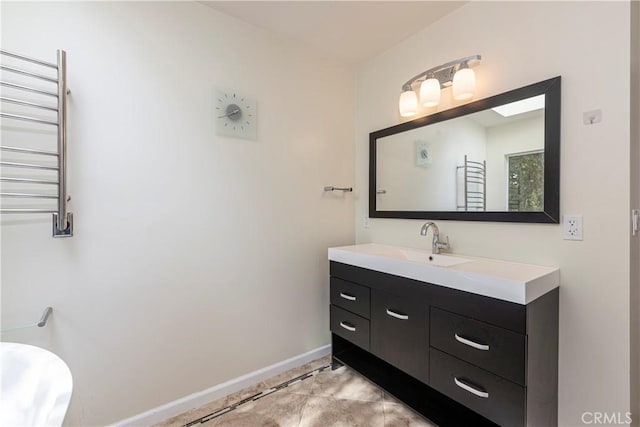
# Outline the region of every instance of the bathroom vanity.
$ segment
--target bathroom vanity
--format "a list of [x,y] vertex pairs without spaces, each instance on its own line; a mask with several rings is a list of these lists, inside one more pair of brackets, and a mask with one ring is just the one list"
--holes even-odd
[[559,269],[485,259],[432,254],[428,251],[375,244],[329,248],[330,272],[330,327],[332,335],[332,361],[335,366],[346,364],[439,425],[555,426],[557,422],[558,320]]

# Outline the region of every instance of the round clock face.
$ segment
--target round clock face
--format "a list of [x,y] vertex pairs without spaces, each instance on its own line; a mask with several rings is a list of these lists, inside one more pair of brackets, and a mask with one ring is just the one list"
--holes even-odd
[[223,91],[219,90],[215,92],[214,100],[215,128],[218,135],[237,137],[249,139],[255,139],[256,135],[256,118],[257,120],[256,101],[232,91]]

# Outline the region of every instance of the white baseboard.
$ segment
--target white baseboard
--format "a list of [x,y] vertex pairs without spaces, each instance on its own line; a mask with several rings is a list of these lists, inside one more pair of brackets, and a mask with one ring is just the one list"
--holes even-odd
[[158,423],[192,409],[196,408],[250,386],[324,356],[330,354],[331,346],[326,345],[247,374],[217,385],[210,388],[184,397],[129,418],[113,423],[112,427],[148,426]]

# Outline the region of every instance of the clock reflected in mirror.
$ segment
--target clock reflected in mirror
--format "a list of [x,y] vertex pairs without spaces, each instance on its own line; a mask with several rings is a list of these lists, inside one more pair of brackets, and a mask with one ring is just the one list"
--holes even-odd
[[216,135],[223,136],[254,140],[257,138],[257,109],[255,100],[239,93],[235,91],[217,89],[214,92],[214,98],[213,102],[214,108],[215,131]]
[[429,142],[421,140],[415,140],[416,158],[416,166],[421,167],[428,167],[432,164],[431,149]]

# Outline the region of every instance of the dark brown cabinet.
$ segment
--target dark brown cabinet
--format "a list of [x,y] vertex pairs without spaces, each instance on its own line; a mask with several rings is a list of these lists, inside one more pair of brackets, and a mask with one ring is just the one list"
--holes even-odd
[[502,426],[517,427],[523,427],[525,420],[525,388],[471,364],[432,348],[430,353],[432,373],[430,383],[432,387],[489,419]]
[[371,305],[371,332],[370,349],[371,353],[427,384],[429,367],[428,358],[428,312],[429,308],[428,304],[416,302],[409,298],[392,294],[377,290],[372,290]]
[[433,307],[431,311],[431,323],[430,334],[431,346],[467,362],[503,377],[520,385],[525,385],[525,354],[526,344],[525,335],[520,334],[473,319]]
[[370,346],[370,321],[348,311],[332,305],[331,307],[330,316],[331,331],[365,350],[369,350]]
[[557,288],[525,305],[500,300],[332,261],[331,266],[331,307],[332,357],[335,364],[347,364],[440,426],[481,425],[523,426],[557,426],[558,294]]
[[365,318],[369,319],[370,309],[370,288],[336,278],[331,278],[330,291],[330,296],[331,304],[339,307]]

